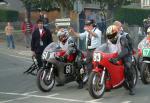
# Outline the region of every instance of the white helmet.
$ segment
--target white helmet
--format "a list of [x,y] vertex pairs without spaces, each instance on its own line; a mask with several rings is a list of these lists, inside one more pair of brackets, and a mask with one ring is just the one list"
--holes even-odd
[[65,43],[67,41],[69,34],[68,30],[63,28],[62,28],[58,31],[57,36],[60,42],[64,42]]
[[147,30],[147,33],[150,33],[150,26]]
[[63,28],[62,28],[58,31],[57,36],[58,37],[64,35],[68,36],[69,34],[68,30]]

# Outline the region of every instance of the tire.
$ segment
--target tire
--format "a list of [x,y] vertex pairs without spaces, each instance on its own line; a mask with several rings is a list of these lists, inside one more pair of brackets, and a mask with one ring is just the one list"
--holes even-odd
[[137,57],[137,67],[139,71],[140,73],[141,71],[141,66],[143,58],[141,57]]
[[85,73],[80,74],[80,71],[78,71],[78,75],[79,73],[80,75],[76,81],[79,85],[81,79],[82,79],[84,86],[87,82],[89,77],[87,69],[87,67],[83,65],[84,66],[82,66],[84,71],[83,72]]
[[141,79],[144,84],[150,84],[150,69],[149,68],[150,64],[144,63],[143,61],[141,68]]
[[[133,80],[134,84],[133,82],[133,88],[136,86],[138,78],[138,71],[136,67],[136,65],[132,65],[131,67],[131,71],[133,75]],[[130,89],[129,84],[126,80],[123,85],[125,89],[129,90]]]
[[93,72],[91,72],[88,82],[88,89],[89,93],[92,97],[96,99],[100,98],[104,95],[105,89],[106,88],[105,85],[105,79],[102,85],[99,84],[101,79],[101,73]]
[[[41,69],[38,71],[37,78],[37,85],[40,90],[44,92],[49,92],[53,87],[55,83],[55,76],[53,72],[51,74],[50,80],[48,80],[49,72],[49,70],[45,69]],[[43,76],[44,74],[45,71],[45,76]],[[43,81],[42,79],[43,77]]]

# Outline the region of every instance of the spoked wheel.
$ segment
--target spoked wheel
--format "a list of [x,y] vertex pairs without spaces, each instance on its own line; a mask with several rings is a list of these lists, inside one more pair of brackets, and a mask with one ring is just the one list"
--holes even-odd
[[102,84],[100,84],[101,80],[101,75],[103,74],[95,72],[91,72],[89,79],[88,86],[89,93],[92,97],[96,99],[100,98],[104,95],[105,89],[105,79]]
[[150,67],[149,69],[150,65],[150,64],[142,62],[144,63],[142,63],[141,72],[141,79],[144,84],[149,84],[150,82]]
[[41,91],[46,92],[50,91],[53,87],[55,83],[55,76],[53,72],[51,72],[51,77],[50,74],[50,70],[45,69],[41,69],[38,71],[37,78],[37,83],[38,87]]

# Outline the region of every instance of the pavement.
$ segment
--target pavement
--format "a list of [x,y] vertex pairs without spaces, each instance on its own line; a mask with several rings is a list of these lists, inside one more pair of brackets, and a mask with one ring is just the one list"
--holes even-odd
[[11,49],[7,48],[6,42],[4,40],[0,39],[0,47],[5,49],[9,49],[7,50],[11,51],[11,53],[21,56],[25,56],[26,57],[31,58],[32,55],[31,48],[26,48],[24,44],[22,43],[24,42],[19,42],[15,43],[15,47],[17,47],[15,49]]

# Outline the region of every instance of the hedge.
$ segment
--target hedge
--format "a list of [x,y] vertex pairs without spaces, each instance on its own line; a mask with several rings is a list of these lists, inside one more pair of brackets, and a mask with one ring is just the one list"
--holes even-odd
[[143,25],[143,19],[147,18],[148,16],[149,14],[150,16],[150,10],[146,9],[141,9],[137,8],[139,9],[135,8],[136,9],[132,8],[120,8],[120,9],[116,11],[114,17],[116,20],[120,20],[120,21],[128,23],[130,25],[139,25],[139,26]]
[[17,11],[9,10],[0,9],[0,22],[14,21],[17,21],[19,17],[19,13]]

